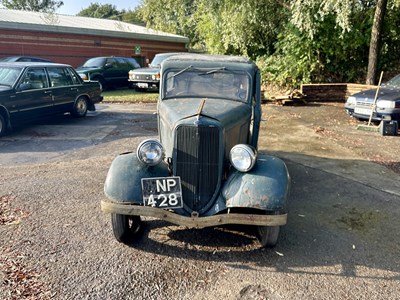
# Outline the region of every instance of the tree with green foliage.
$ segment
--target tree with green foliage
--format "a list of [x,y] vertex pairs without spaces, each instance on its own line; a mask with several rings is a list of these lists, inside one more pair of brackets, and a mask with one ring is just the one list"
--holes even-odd
[[278,34],[284,27],[288,19],[289,13],[288,7],[283,2],[279,2],[275,0],[268,0],[260,1],[254,0],[240,1],[240,2],[229,0],[197,0],[198,6],[195,16],[199,38],[204,41],[208,51],[215,53],[238,54],[247,56],[253,59],[261,55],[271,55],[274,51],[274,45]]
[[300,0],[291,2],[290,19],[283,32],[278,35],[278,41],[275,45],[275,54],[265,57],[259,58],[266,80],[282,85],[297,86],[302,83],[317,82],[338,82],[359,81],[365,74],[365,68],[368,62],[368,48],[373,9],[368,3],[359,2],[355,5],[350,5],[350,1],[343,1]]
[[[400,68],[400,39],[399,8],[395,4],[400,0],[294,0],[290,1],[264,0],[260,1],[254,0],[144,0],[140,9],[143,19],[149,27],[168,32],[184,35],[190,39],[190,46],[199,48],[211,53],[246,55],[256,61],[261,67],[265,80],[293,86],[308,82],[365,82],[368,64],[375,60],[375,69],[395,70]],[[388,1],[385,23],[381,17],[381,28],[375,27],[379,24],[374,18],[379,2]],[[379,39],[371,38],[376,29],[381,33]],[[368,49],[376,49],[375,52]]]
[[98,18],[108,19],[111,18],[119,18],[117,17],[121,15],[121,12],[117,10],[115,5],[107,4],[100,4],[96,2],[97,3],[90,3],[90,5],[86,8],[81,10],[77,15],[80,16]]
[[370,43],[368,65],[368,69],[366,81],[366,84],[375,84],[378,65],[379,54],[380,50],[380,42],[382,33],[382,29],[385,15],[386,14],[387,0],[377,0],[373,24],[371,32],[371,38]]
[[63,1],[45,0],[1,0],[0,2],[5,8],[9,9],[22,10],[40,12],[54,12],[63,5],[64,5]]
[[201,42],[198,35],[196,19],[194,17],[195,12],[199,9],[197,8],[198,0],[144,0],[139,9],[141,15],[143,20],[146,24],[146,26],[154,29],[185,36],[189,39],[191,48],[197,49],[201,49],[205,46]]
[[142,26],[146,26],[145,22],[143,20],[140,12],[140,8],[136,8],[132,10],[126,10],[128,11],[122,10],[120,15],[121,17],[121,21],[123,21],[129,23],[136,24]]
[[112,19],[123,21],[128,23],[139,24],[143,26],[145,25],[143,21],[140,13],[138,8],[131,10],[124,10],[118,11],[115,5],[107,4],[101,4],[97,3],[92,3],[86,8],[81,10],[77,15],[80,16],[97,18]]

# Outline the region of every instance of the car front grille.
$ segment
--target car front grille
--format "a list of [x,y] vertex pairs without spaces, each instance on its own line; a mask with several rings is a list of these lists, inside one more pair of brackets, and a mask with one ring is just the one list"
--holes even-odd
[[144,74],[140,75],[134,74],[132,77],[132,79],[137,80],[152,80],[152,75],[145,74],[143,75]]
[[181,126],[177,128],[175,145],[174,166],[174,175],[181,177],[182,191],[183,200],[187,208],[200,213],[204,211],[210,206],[218,188],[221,177],[221,171],[222,159],[220,159],[220,133],[218,127],[198,126]]
[[374,103],[362,101],[357,101],[356,106],[364,108],[371,108],[373,104]]

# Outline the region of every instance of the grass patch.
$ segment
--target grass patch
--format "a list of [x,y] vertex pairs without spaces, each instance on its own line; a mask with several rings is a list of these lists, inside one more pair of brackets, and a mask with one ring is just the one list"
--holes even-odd
[[102,91],[102,94],[104,98],[103,102],[134,103],[156,103],[158,98],[158,92],[138,92],[133,89],[117,89],[113,90]]

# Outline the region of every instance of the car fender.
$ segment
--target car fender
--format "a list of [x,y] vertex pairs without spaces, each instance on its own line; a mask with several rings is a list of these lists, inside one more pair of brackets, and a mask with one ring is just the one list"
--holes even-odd
[[163,162],[155,166],[149,166],[139,161],[135,153],[124,153],[126,154],[121,154],[114,159],[111,165],[107,175],[104,187],[104,193],[111,201],[135,203],[142,204],[142,197],[141,178],[164,177],[169,175],[167,163]]
[[88,73],[91,81],[99,81],[101,80],[106,81],[105,76],[104,78],[104,74],[97,72],[93,73]]
[[258,157],[255,165],[251,171],[244,173],[234,170],[229,175],[227,180],[221,190],[221,196],[225,199],[227,208],[239,207],[252,208],[270,211],[279,211],[284,212],[286,209],[286,204],[290,186],[290,177],[285,163],[277,157],[263,155]]

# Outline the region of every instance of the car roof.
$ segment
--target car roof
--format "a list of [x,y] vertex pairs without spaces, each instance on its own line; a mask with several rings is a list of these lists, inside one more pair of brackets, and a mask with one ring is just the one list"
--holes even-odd
[[249,59],[241,56],[219,55],[200,54],[192,53],[184,53],[182,54],[172,56],[163,61],[162,66],[167,68],[171,66],[178,67],[184,67],[188,66],[188,64],[199,67],[223,67],[228,64],[233,68],[254,69],[258,67]]
[[19,60],[20,59],[32,59],[38,62],[51,62],[53,61],[44,58],[40,58],[31,56],[11,56],[7,57],[4,57],[0,58],[0,62],[5,61],[11,62],[15,62]]
[[91,57],[86,60],[97,58],[131,58],[135,59],[133,57],[123,56],[98,56],[94,57]]
[[45,62],[0,62],[0,66],[15,67],[22,67],[20,68],[27,67],[31,67],[33,66],[38,67],[42,66],[43,67],[55,66],[64,67],[71,67],[70,65],[57,63]]
[[225,62],[246,63],[251,63],[251,61],[243,56],[223,55],[200,54],[195,53],[179,53],[167,59],[172,60],[183,60],[204,61]]
[[164,53],[159,53],[154,56],[171,56],[176,55],[185,54],[188,52],[168,52]]

